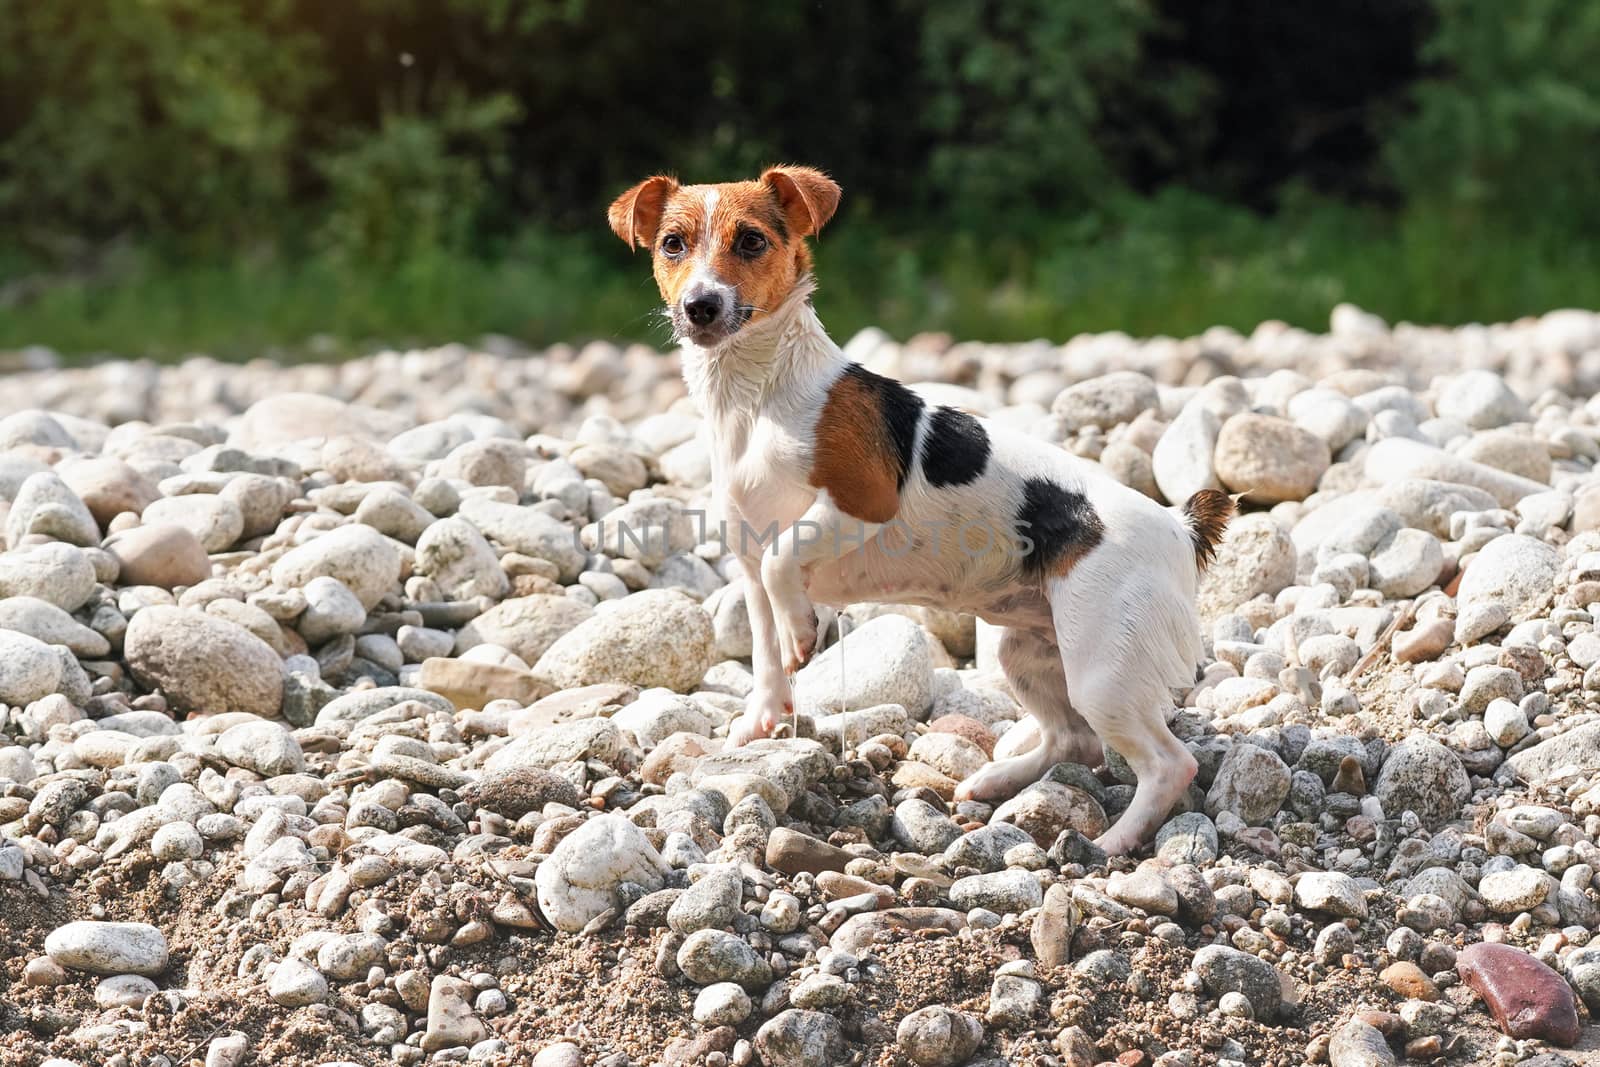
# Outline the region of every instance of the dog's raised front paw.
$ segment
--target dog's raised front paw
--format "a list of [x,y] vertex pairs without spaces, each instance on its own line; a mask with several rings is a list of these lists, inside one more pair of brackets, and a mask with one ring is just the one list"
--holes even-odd
[[815,650],[818,638],[817,621],[814,613],[809,609],[803,613],[781,613],[777,620],[779,642],[785,673],[793,674],[809,662]]

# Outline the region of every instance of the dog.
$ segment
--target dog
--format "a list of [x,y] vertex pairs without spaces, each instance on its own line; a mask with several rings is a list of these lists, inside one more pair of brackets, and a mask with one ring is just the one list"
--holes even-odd
[[840,607],[860,601],[927,605],[971,613],[1003,629],[997,657],[1014,696],[1030,717],[1016,727],[1033,747],[989,764],[959,784],[956,799],[997,800],[1012,796],[1062,760],[1100,766],[1105,743],[1124,757],[1138,778],[1135,796],[1122,816],[1096,843],[1109,854],[1129,853],[1152,835],[1197,774],[1197,762],[1166,726],[1175,690],[1192,687],[1203,646],[1194,602],[1199,575],[1213,556],[1235,505],[1225,493],[1202,489],[1177,510],[1164,507],[1061,448],[959,410],[931,404],[905,386],[849,361],[825,331],[810,301],[814,284],[809,242],[835,214],[842,189],[820,169],[782,164],[749,181],[688,186],[669,176],[652,176],[624,192],[608,208],[609,226],[627,245],[651,249],[654,276],[681,352],[685,383],[710,426],[713,497],[742,568],[753,639],[754,686],[745,714],[730,728],[730,744],[767,736],[793,712],[790,676],[808,661],[817,643],[817,605]]

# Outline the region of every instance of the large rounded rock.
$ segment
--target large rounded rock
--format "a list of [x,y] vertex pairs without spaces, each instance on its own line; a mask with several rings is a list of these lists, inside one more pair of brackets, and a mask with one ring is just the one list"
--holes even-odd
[[928,640],[921,626],[901,615],[882,615],[849,632],[844,640],[819,654],[793,678],[796,709],[812,716],[889,704],[898,704],[919,719],[932,706],[933,666]]
[[105,548],[120,564],[119,581],[126,585],[149,585],[167,589],[195,585],[209,577],[211,572],[210,562],[204,547],[196,535],[180,525],[155,524],[121,531],[107,541]]
[[1118,371],[1070,386],[1057,396],[1052,406],[1052,412],[1062,420],[1067,431],[1074,432],[1087,426],[1109,429],[1120,424],[1130,422],[1142,412],[1159,407],[1160,397],[1154,381],[1146,375],[1131,371]]
[[620,682],[685,692],[698,684],[711,664],[714,635],[710,617],[697,603],[679,592],[647,589],[617,601],[607,610],[599,612],[557,640],[540,659],[534,672],[562,690],[604,682]]
[[578,932],[594,918],[618,904],[617,889],[623,882],[631,882],[651,892],[662,887],[670,868],[638,827],[621,815],[605,815],[590,820],[562,840],[548,858],[539,865],[535,875],[538,902],[545,915],[560,931]]
[[169,963],[166,938],[158,928],[144,923],[116,922],[74,921],[57,928],[45,939],[45,951],[49,958],[64,968],[101,975],[134,974],[153,976],[161,973]]
[[139,514],[159,497],[159,493],[149,479],[120,459],[110,456],[93,456],[63,462],[57,469],[63,481],[83,502],[97,522],[103,527],[119,514],[126,512]]
[[1404,810],[1412,810],[1430,829],[1461,815],[1463,806],[1471,793],[1470,781],[1459,759],[1447,748],[1428,737],[1414,736],[1389,749],[1372,792],[1388,817],[1398,818]]
[[527,663],[536,663],[557,640],[590,618],[594,613],[590,607],[570,597],[546,594],[506,599],[458,630],[454,648],[458,655],[480,644],[492,644],[507,649]]
[[305,760],[300,746],[288,730],[274,722],[263,721],[242,723],[226,730],[217,738],[217,751],[232,764],[255,772],[266,778],[289,774],[298,774],[305,770]]
[[62,543],[40,544],[29,549],[0,552],[0,597],[33,596],[70,612],[76,610],[88,601],[95,589],[96,576],[93,564],[81,549]]
[[1213,561],[1201,578],[1197,599],[1202,616],[1209,619],[1228,612],[1263,592],[1272,596],[1294,582],[1298,555],[1292,538],[1270,515],[1257,513],[1237,517],[1229,525]]
[[1554,584],[1560,565],[1560,556],[1555,548],[1536,538],[1512,533],[1491,540],[1470,562],[1462,576],[1458,589],[1458,603],[1462,614],[1484,605],[1498,605],[1504,608],[1513,622],[1533,617],[1552,597]]
[[0,629],[0,704],[23,706],[57,691],[61,683],[64,666],[54,647],[24,633]]
[[509,580],[501,567],[497,556],[484,537],[475,526],[461,518],[447,518],[434,523],[426,529],[416,543],[415,573],[433,578],[448,598],[463,600],[484,595],[498,600],[509,591]]
[[240,626],[208,614],[167,606],[152,606],[137,613],[129,624],[124,641],[125,658],[136,679],[147,688],[160,688],[178,710],[190,712],[244,711],[267,717],[277,715],[282,699],[284,673],[281,660],[268,644]]
[[8,544],[18,546],[24,537],[33,534],[79,546],[92,546],[99,541],[99,528],[88,508],[53,470],[30,475],[21,485],[5,518],[5,531]]
[[1228,489],[1243,494],[1248,501],[1270,504],[1288,500],[1301,500],[1312,493],[1332,460],[1326,441],[1284,419],[1256,413],[1241,413],[1224,423],[1218,436],[1214,460],[1217,475]]
[[323,534],[285,554],[272,568],[272,581],[283,589],[302,587],[318,576],[335,577],[353,592],[369,612],[397,582],[400,574],[401,562],[398,550],[388,539],[371,528],[352,523]]

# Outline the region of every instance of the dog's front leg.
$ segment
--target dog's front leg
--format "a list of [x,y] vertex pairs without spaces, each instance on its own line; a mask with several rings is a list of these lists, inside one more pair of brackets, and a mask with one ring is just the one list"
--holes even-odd
[[743,716],[732,724],[729,733],[730,744],[736,746],[771,735],[779,723],[793,713],[791,682],[784,670],[776,623],[771,602],[762,584],[759,561],[743,562],[745,574],[745,598],[752,634],[752,663],[754,685]]
[[859,548],[874,536],[882,526],[852,517],[839,508],[825,489],[789,530],[783,531],[761,558],[762,581],[774,611],[779,647],[785,672],[794,673],[810,659],[817,642],[817,616],[805,588],[807,567],[821,560],[839,558],[847,548]]

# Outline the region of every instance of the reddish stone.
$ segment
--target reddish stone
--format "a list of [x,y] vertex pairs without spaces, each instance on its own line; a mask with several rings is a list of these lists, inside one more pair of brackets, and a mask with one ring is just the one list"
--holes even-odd
[[984,751],[985,756],[992,758],[996,739],[991,730],[983,724],[968,716],[957,714],[950,714],[939,717],[928,724],[928,732],[940,732],[954,734],[970,741]]
[[1482,997],[1502,1030],[1514,1039],[1541,1039],[1563,1047],[1571,1047],[1581,1034],[1574,995],[1568,983],[1555,971],[1526,952],[1508,945],[1484,942],[1469,946],[1457,956],[1457,970],[1462,980]]

